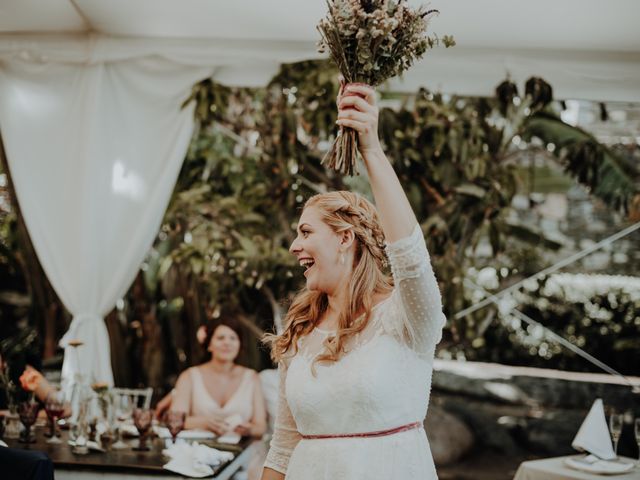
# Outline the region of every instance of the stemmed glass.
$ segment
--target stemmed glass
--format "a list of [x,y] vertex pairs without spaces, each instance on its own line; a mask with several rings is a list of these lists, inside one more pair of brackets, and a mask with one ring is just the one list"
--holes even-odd
[[153,410],[149,409],[140,408],[136,408],[133,412],[133,417],[134,423],[139,433],[139,443],[138,447],[134,447],[133,450],[140,451],[146,451],[150,449],[146,445],[146,436],[151,426],[152,421],[153,417]]
[[58,433],[57,426],[57,421],[63,414],[65,405],[63,392],[58,389],[54,389],[48,393],[45,402],[45,410],[50,421],[51,429],[51,438],[46,443],[57,444],[61,443]]
[[617,458],[617,452],[618,442],[620,438],[622,430],[623,422],[623,415],[621,414],[611,413],[609,420],[609,427],[614,443],[614,452]]
[[106,429],[104,425],[109,419],[103,417],[103,411],[100,406],[100,397],[92,390],[90,399],[87,402],[87,420],[89,428],[89,434],[88,441],[96,442],[99,446],[101,443],[101,435]]
[[31,436],[31,429],[37,418],[37,416],[40,406],[37,402],[29,401],[19,403],[18,412],[20,420],[24,424],[25,429],[20,439],[20,442],[28,444],[35,443],[36,439]]
[[122,439],[122,426],[124,422],[131,418],[133,410],[133,403],[131,397],[125,394],[121,394],[116,398],[115,403],[116,403],[115,407],[117,435],[118,437],[117,441],[110,447],[114,449],[125,449],[129,447]]
[[183,430],[186,417],[186,413],[183,411],[170,410],[165,413],[164,417],[164,421],[172,437],[172,443],[175,444],[178,434]]

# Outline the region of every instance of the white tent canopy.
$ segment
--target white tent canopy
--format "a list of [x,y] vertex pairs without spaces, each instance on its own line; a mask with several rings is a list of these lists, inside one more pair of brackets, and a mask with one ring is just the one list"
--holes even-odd
[[[189,141],[192,123],[189,110],[179,110],[193,83],[211,74],[221,83],[251,86],[264,85],[283,63],[317,57],[315,25],[327,9],[322,0],[236,0],[232,2],[194,0],[0,0],[0,125],[16,190],[34,246],[53,285],[74,318],[62,344],[81,339],[86,347],[66,356],[62,374],[69,380],[79,371],[98,381],[112,382],[107,333],[101,319],[127,289],[155,235]],[[636,0],[573,0],[528,2],[509,0],[438,0],[429,5],[443,12],[431,22],[433,33],[454,35],[459,45],[453,49],[435,49],[401,79],[390,83],[393,90],[415,91],[420,85],[447,93],[487,96],[508,73],[518,83],[535,74],[551,82],[557,97],[606,101],[640,101],[640,3]]]
[[[552,84],[558,98],[588,99],[602,101],[640,101],[640,30],[636,27],[640,14],[640,3],[635,0],[613,0],[606,2],[591,0],[540,0],[533,2],[506,0],[451,0],[430,2],[430,7],[440,9],[442,14],[431,23],[433,33],[455,35],[458,45],[454,50],[436,49],[401,80],[393,82],[392,89],[411,91],[423,86],[449,93],[488,95],[507,74],[520,83],[532,75],[542,76]],[[314,27],[327,8],[322,0],[238,0],[231,2],[204,0],[51,0],[3,0],[0,4],[0,46],[13,48],[46,56],[54,54],[52,45],[57,44],[56,53],[66,43],[77,40],[77,35],[89,32],[116,37],[126,51],[130,41],[140,42],[143,38],[160,53],[167,50],[192,62],[203,54],[216,55],[217,79],[223,82],[247,85],[262,85],[275,71],[279,63],[317,56],[315,43],[319,37]],[[51,34],[63,37],[54,41]],[[426,3],[412,0],[413,4]]]

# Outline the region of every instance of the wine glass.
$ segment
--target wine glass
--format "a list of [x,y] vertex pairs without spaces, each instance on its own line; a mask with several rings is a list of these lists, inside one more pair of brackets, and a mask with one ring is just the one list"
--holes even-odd
[[91,392],[91,396],[87,403],[87,420],[89,431],[88,441],[100,443],[100,433],[98,427],[101,420],[101,411],[99,405],[99,400],[97,395],[93,392]]
[[146,436],[151,426],[153,415],[153,410],[149,409],[140,408],[136,408],[133,412],[133,417],[134,423],[139,433],[139,443],[138,447],[134,447],[134,450],[139,451],[146,451],[150,449],[146,445]]
[[51,438],[46,443],[57,444],[61,443],[58,433],[57,426],[57,421],[63,414],[65,405],[63,393],[58,389],[54,389],[48,393],[45,402],[45,410],[50,421],[51,429]]
[[114,449],[125,449],[129,447],[122,439],[122,428],[123,422],[125,422],[131,418],[133,410],[133,403],[131,397],[126,394],[120,394],[115,401],[116,426],[117,432],[117,441],[110,447]]
[[617,452],[618,442],[621,435],[623,423],[623,415],[621,414],[611,413],[609,420],[609,427],[614,443],[614,452],[617,458]]
[[25,428],[19,442],[28,444],[35,443],[36,439],[31,436],[31,429],[37,418],[37,416],[40,406],[37,402],[30,401],[26,401],[19,404],[18,409],[19,418]]
[[186,412],[182,411],[170,410],[165,413],[164,417],[164,421],[172,437],[172,443],[175,444],[176,440],[178,434],[183,430],[186,418]]

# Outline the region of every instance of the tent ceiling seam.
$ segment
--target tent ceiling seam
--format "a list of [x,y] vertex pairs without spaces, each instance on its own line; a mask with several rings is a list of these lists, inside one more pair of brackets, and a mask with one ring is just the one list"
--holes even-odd
[[69,0],[69,2],[76,12],[82,19],[85,24],[88,33],[94,31],[94,28],[92,23],[89,18],[82,10],[78,5],[76,1],[77,0]]

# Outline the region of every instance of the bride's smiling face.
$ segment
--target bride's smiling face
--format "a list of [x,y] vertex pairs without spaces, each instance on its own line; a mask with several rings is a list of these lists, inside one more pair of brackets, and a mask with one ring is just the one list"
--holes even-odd
[[[345,243],[344,234],[337,233],[322,220],[321,210],[313,206],[308,206],[304,210],[299,220],[297,230],[297,236],[289,248],[290,252],[295,255],[299,262],[305,269],[304,274],[308,289],[321,291],[328,294],[334,294],[343,283],[350,273],[347,248]],[[343,251],[347,261],[341,263],[341,255]]]

